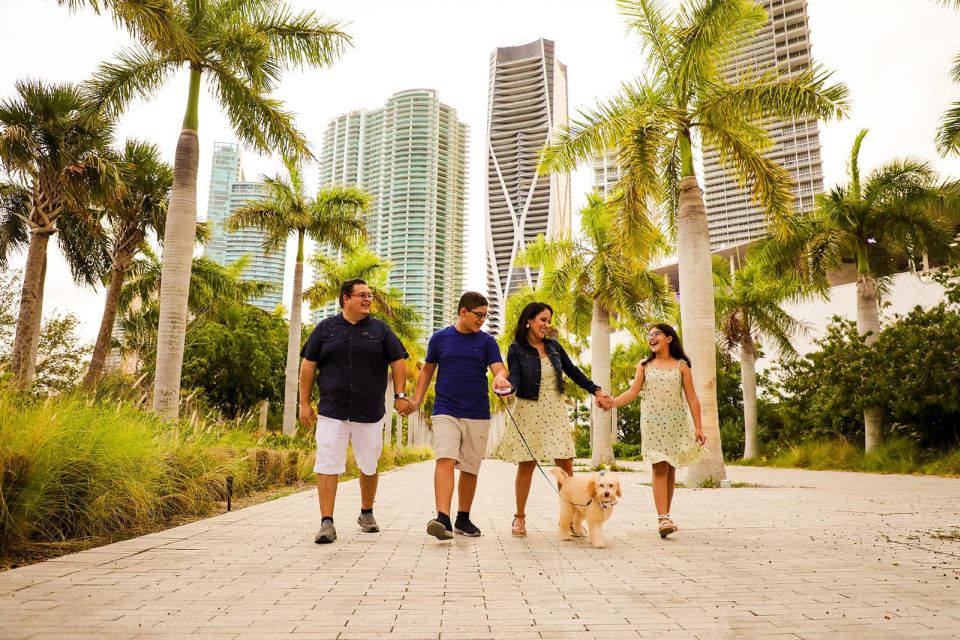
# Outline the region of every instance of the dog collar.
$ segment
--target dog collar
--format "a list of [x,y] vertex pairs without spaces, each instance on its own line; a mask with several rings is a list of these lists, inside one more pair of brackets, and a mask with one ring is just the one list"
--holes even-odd
[[600,501],[599,504],[601,508],[605,510],[611,508],[617,504],[617,500],[613,500],[613,501],[606,502]]

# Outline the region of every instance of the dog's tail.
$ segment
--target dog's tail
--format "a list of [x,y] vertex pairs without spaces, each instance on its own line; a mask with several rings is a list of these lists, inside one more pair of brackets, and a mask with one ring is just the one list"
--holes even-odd
[[557,480],[559,485],[562,486],[566,480],[570,477],[562,468],[556,467],[551,468],[551,473],[555,476]]

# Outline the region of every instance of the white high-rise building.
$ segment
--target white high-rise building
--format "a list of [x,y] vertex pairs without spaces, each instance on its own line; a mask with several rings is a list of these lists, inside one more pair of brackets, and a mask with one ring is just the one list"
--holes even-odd
[[556,59],[554,41],[540,39],[524,45],[497,48],[491,55],[488,100],[486,219],[487,283],[491,314],[486,328],[495,335],[505,330],[503,317],[507,298],[511,292],[526,284],[537,285],[538,274],[535,270],[514,265],[514,256],[541,233],[550,240],[569,237],[571,222],[570,174],[538,175],[537,167],[542,149],[553,140],[558,127],[565,125],[568,119],[566,66]]
[[[319,178],[321,188],[337,185],[358,186],[373,195],[373,208],[368,223],[368,246],[379,256],[393,263],[387,284],[401,291],[407,304],[413,306],[422,317],[422,329],[426,335],[450,323],[456,315],[456,304],[463,286],[463,253],[466,192],[466,170],[467,126],[458,119],[456,110],[440,102],[434,90],[414,89],[394,94],[380,110],[350,112],[331,121],[325,133]],[[315,320],[335,312],[333,304],[315,311]]]
[[[762,4],[770,16],[768,23],[758,32],[752,42],[739,51],[723,70],[727,81],[734,82],[744,73],[762,74],[776,68],[781,74],[796,74],[809,68],[812,62],[806,0],[763,0]],[[704,156],[704,176],[705,198],[712,249],[716,249],[756,239],[764,234],[767,224],[764,213],[752,203],[748,191],[740,188],[736,179],[721,167],[718,152],[708,149]],[[763,122],[775,144],[768,156],[789,171],[795,180],[796,207],[800,212],[813,210],[815,196],[823,191],[823,179],[818,122],[814,119],[797,119],[786,121],[772,120]]]
[[592,160],[591,165],[593,173],[593,189],[605,198],[609,197],[620,177],[616,151],[609,151],[602,155],[595,155]]

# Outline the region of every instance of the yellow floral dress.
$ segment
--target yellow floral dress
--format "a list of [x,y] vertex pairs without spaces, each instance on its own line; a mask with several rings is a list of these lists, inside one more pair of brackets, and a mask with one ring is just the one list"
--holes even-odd
[[537,401],[517,398],[511,410],[514,418],[522,431],[530,450],[523,443],[513,423],[507,418],[506,433],[492,455],[497,458],[514,463],[531,460],[531,450],[538,461],[573,458],[575,454],[572,428],[564,401],[564,396],[559,392],[555,369],[547,357],[541,357],[541,374],[540,387]]
[[707,452],[695,440],[695,427],[683,397],[681,373],[679,367],[667,369],[649,366],[645,367],[645,379],[641,402],[641,452],[643,461],[653,464],[664,460],[676,468],[695,464],[703,459]]

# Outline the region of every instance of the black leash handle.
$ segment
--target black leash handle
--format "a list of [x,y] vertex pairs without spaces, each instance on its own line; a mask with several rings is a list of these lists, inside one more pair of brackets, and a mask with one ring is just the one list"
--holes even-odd
[[567,500],[560,494],[559,490],[543,469],[538,459],[527,442],[523,433],[511,412],[504,398],[505,395],[512,393],[512,388],[508,393],[500,394],[495,389],[495,394],[499,397],[504,409],[515,427],[524,445],[534,462],[537,468],[561,500],[574,506],[585,507],[590,505],[594,499],[589,500],[586,504],[580,504]]

